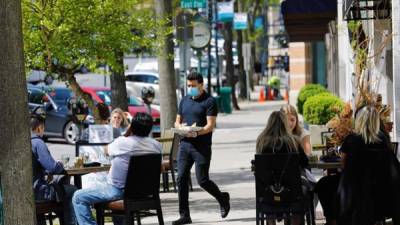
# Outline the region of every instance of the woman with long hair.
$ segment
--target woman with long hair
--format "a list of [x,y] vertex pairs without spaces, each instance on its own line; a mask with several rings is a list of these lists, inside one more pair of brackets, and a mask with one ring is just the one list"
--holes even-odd
[[[374,219],[379,219],[386,207],[378,206],[376,208],[373,194],[368,192],[376,187],[373,185],[386,185],[384,184],[374,184],[375,175],[388,177],[386,181],[391,182],[388,174],[384,174],[377,170],[371,172],[367,167],[372,168],[366,161],[370,155],[370,149],[377,152],[376,160],[373,159],[374,163],[381,162],[380,152],[387,152],[389,156],[394,156],[392,152],[389,152],[389,141],[387,136],[381,129],[381,123],[379,113],[374,106],[367,105],[360,108],[355,112],[355,126],[353,132],[346,137],[340,149],[343,166],[343,170],[341,175],[329,176],[324,177],[319,180],[315,190],[320,200],[327,221],[326,225],[347,224],[360,224],[371,225],[375,223]],[[394,163],[394,167],[399,168],[397,159],[390,160],[390,157],[388,163]],[[383,163],[377,167],[384,169],[388,167],[387,163]],[[386,192],[390,192],[391,188],[386,191],[382,192],[381,201],[386,196]],[[363,183],[366,181],[364,178],[368,178],[367,179],[367,184]],[[387,198],[382,201],[389,201]],[[397,195],[392,195],[393,199]],[[365,211],[366,207],[369,210]],[[397,169],[396,173],[399,174]]]
[[288,104],[283,106],[282,106],[280,110],[287,116],[288,125],[289,129],[292,133],[294,135],[299,139],[306,155],[311,155],[311,151],[310,136],[309,132],[308,132],[301,126],[299,121],[298,114],[294,106]]
[[[269,117],[268,122],[266,127],[257,138],[256,150],[257,154],[270,153],[274,154],[279,153],[298,152],[300,156],[300,166],[304,169],[308,168],[308,159],[303,150],[301,144],[297,141],[296,137],[292,134],[288,127],[287,117],[283,112],[279,111],[274,111]],[[302,223],[302,215],[293,215],[291,219],[291,224],[297,225]],[[309,185],[304,183],[303,184],[304,193],[309,191]],[[275,221],[268,221],[267,225],[271,225],[275,224]]]
[[125,113],[122,109],[118,108],[116,108],[111,112],[110,123],[114,129],[118,129],[122,135],[126,132],[129,126],[129,122],[127,118],[126,117]]

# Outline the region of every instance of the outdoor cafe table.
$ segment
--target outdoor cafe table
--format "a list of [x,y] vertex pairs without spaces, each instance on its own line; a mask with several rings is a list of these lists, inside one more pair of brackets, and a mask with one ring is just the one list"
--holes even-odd
[[89,173],[100,172],[109,171],[110,169],[110,165],[103,165],[105,166],[89,167],[75,168],[71,168],[65,169],[67,175],[69,176],[73,176],[74,178],[74,183],[77,188],[80,189],[82,188],[82,180],[81,176]]
[[310,160],[309,164],[310,168],[327,169],[340,169],[342,167],[342,163],[340,162],[329,162],[317,161],[311,162]]

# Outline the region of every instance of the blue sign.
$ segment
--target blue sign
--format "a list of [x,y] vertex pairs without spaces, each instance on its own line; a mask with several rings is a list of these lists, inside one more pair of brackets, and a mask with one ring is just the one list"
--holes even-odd
[[247,13],[235,13],[234,16],[234,21],[233,28],[236,30],[243,30],[247,29],[248,25],[247,24]]
[[261,30],[264,26],[264,17],[262,16],[260,16],[256,18],[254,24],[254,29],[258,29],[261,28]]
[[218,7],[218,21],[225,22],[232,22],[234,17],[234,2],[232,1],[228,2],[218,2],[217,9]]

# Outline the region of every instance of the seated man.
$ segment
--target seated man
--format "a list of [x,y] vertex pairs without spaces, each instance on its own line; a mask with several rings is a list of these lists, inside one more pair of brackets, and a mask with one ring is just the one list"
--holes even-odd
[[[45,122],[44,118],[40,116],[33,116],[30,121],[31,129],[32,158],[33,174],[33,186],[36,202],[53,201],[58,197],[62,199],[60,199],[64,204],[64,224],[69,225],[76,225],[74,212],[71,200],[73,193],[76,189],[74,186],[66,184],[50,184],[52,175],[64,173],[64,167],[62,163],[54,160],[42,138],[44,132]],[[45,225],[46,223],[42,215],[37,217],[37,225]],[[56,188],[59,187],[63,189],[56,193]],[[48,176],[46,180],[46,175]]]
[[79,190],[75,193],[72,200],[78,223],[85,225],[95,225],[96,223],[92,215],[91,206],[96,203],[111,201],[122,199],[128,170],[130,157],[134,155],[152,154],[157,153],[161,154],[162,149],[161,144],[154,139],[149,137],[153,124],[152,117],[146,113],[137,113],[132,119],[130,127],[124,136],[119,137],[105,148],[105,153],[111,157],[111,168],[108,174],[107,182],[96,187]]

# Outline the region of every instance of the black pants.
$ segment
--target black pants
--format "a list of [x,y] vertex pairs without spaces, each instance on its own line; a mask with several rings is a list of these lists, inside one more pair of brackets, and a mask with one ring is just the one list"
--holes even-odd
[[332,175],[326,176],[320,179],[317,184],[314,190],[317,194],[324,212],[324,216],[326,217],[327,221],[330,220],[337,220],[338,218],[338,197],[337,192],[341,176],[339,175],[341,174],[335,174],[337,175]]
[[190,173],[191,168],[195,163],[196,177],[199,185],[204,189],[210,194],[216,198],[219,203],[221,203],[221,192],[215,183],[209,179],[209,171],[211,156],[211,146],[209,146],[205,149],[197,149],[190,143],[183,141],[181,141],[179,148],[177,157],[178,173],[177,182],[178,186],[179,206],[179,212],[181,217],[190,217],[189,204],[188,200],[189,196],[189,188],[188,184]]

